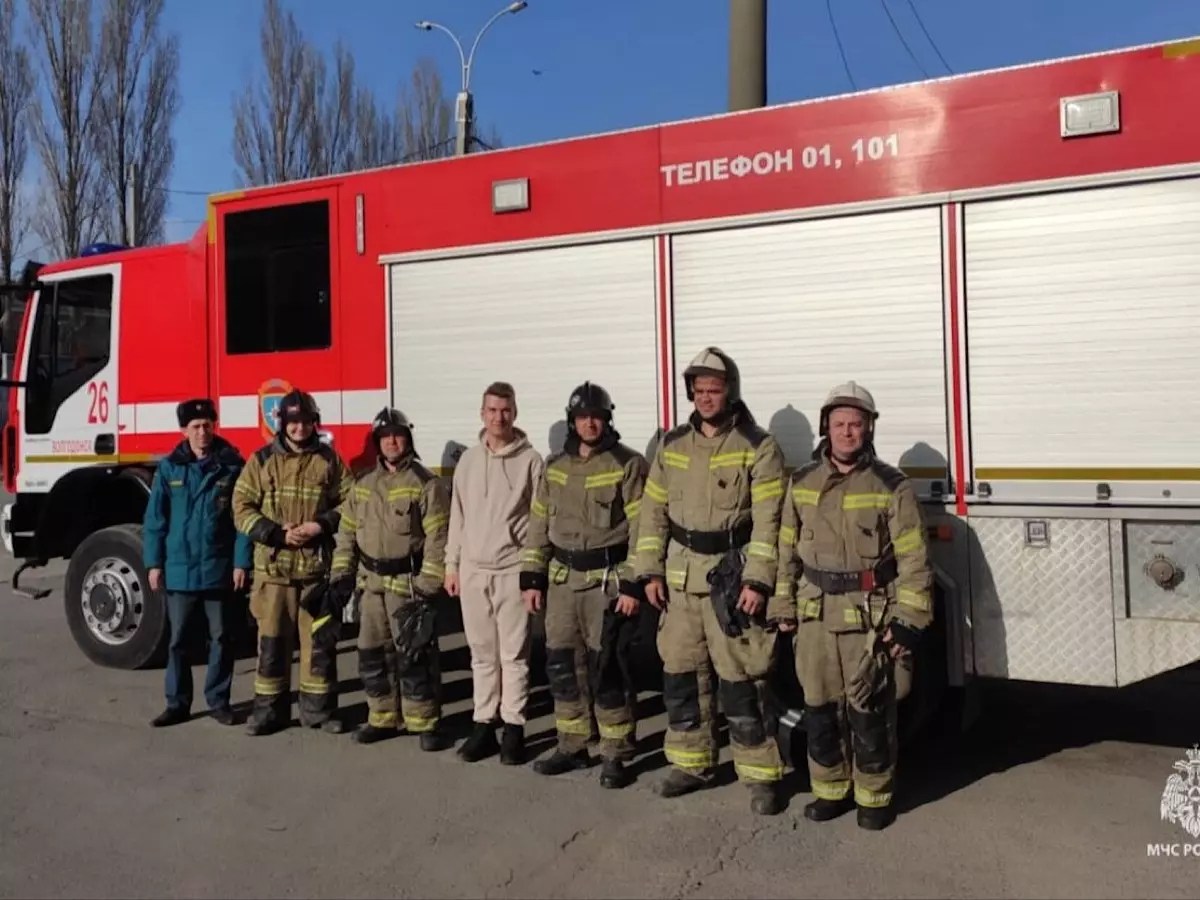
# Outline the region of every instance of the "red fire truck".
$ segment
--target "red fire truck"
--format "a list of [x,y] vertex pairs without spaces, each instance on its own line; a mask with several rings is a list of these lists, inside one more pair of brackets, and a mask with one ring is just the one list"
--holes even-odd
[[165,640],[163,602],[146,587],[138,532],[155,459],[178,441],[174,404],[194,394],[218,398],[221,431],[248,454],[272,435],[272,405],[294,385],[315,394],[325,435],[354,465],[370,463],[367,423],[387,403],[411,416],[421,457],[446,473],[477,435],[480,389],[495,378],[516,384],[521,424],[544,453],[561,441],[563,400],[573,384],[594,378],[613,394],[624,439],[641,448],[687,416],[680,371],[700,348],[715,343],[739,361],[751,410],[778,436],[793,466],[811,454],[819,405],[829,387],[852,378],[869,387],[882,409],[877,449],[915,478],[926,505],[937,566],[939,620],[949,685],[977,677],[1119,687],[1200,659],[1200,420],[1194,414],[1200,369],[1200,40],[1186,40],[483,154],[266,187],[212,197],[207,223],[185,244],[130,250],[110,248],[31,270],[3,449],[5,546],[27,566],[66,557],[65,616],[82,651],[99,664],[136,668],[159,656]]

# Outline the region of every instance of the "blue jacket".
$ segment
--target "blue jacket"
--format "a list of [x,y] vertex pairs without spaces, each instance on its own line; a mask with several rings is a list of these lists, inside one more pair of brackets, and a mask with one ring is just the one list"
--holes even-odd
[[159,461],[143,523],[144,564],[148,568],[164,569],[165,587],[168,591],[191,592],[231,588],[233,568],[251,569],[253,544],[249,537],[236,531],[231,510],[232,492],[245,461],[235,448],[221,437],[214,436],[210,452],[202,461],[197,459],[184,439],[170,455]]

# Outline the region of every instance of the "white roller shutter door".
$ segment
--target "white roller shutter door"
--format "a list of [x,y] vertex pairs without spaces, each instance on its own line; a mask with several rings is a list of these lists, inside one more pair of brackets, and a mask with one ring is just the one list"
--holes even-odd
[[1195,486],[1164,487],[1188,477],[1174,470],[1197,466],[1200,420],[1194,414],[1200,370],[1200,179],[1112,187],[971,204],[965,210],[966,281],[972,457],[978,480],[1013,484],[992,485],[995,498],[1093,501],[1097,482],[1113,483],[1114,500],[1159,500],[1199,495]]
[[757,419],[779,438],[791,467],[807,461],[818,437],[819,410],[828,392],[839,383],[854,379],[873,393],[880,410],[876,445],[882,459],[925,477],[946,478],[947,440],[944,382],[943,301],[940,212],[936,209],[919,209],[680,236],[673,243],[675,351],[681,419],[689,412],[681,376],[688,362],[706,345],[718,345],[737,361],[743,377],[743,395]]
[[391,271],[393,403],[413,420],[416,445],[427,465],[452,468],[461,450],[478,442],[482,390],[492,381],[509,381],[517,390],[518,424],[543,455],[560,448],[565,432],[564,410],[572,388],[589,379],[607,388],[616,403],[616,424],[624,442],[643,453],[653,437],[658,420],[655,342],[655,272],[653,240],[649,239],[398,264]]

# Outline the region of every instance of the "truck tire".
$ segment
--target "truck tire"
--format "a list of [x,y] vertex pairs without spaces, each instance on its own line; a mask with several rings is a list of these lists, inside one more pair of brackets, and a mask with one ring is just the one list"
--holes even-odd
[[165,657],[169,635],[164,596],[150,590],[142,558],[142,526],[127,524],[103,529],[86,537],[71,556],[65,580],[64,593],[65,614],[73,639],[85,655],[94,663],[110,668],[135,669],[162,663]]

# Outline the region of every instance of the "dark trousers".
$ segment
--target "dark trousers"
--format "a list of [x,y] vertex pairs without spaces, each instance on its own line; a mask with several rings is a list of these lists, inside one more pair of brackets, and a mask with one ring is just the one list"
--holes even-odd
[[167,610],[170,629],[170,641],[165,680],[165,690],[168,707],[190,709],[193,699],[193,682],[191,669],[185,657],[185,636],[187,624],[198,607],[202,606],[208,624],[209,650],[204,691],[208,707],[212,709],[229,706],[233,673],[233,654],[230,644],[231,636],[227,621],[229,594],[223,591],[204,592],[170,592],[167,596]]

